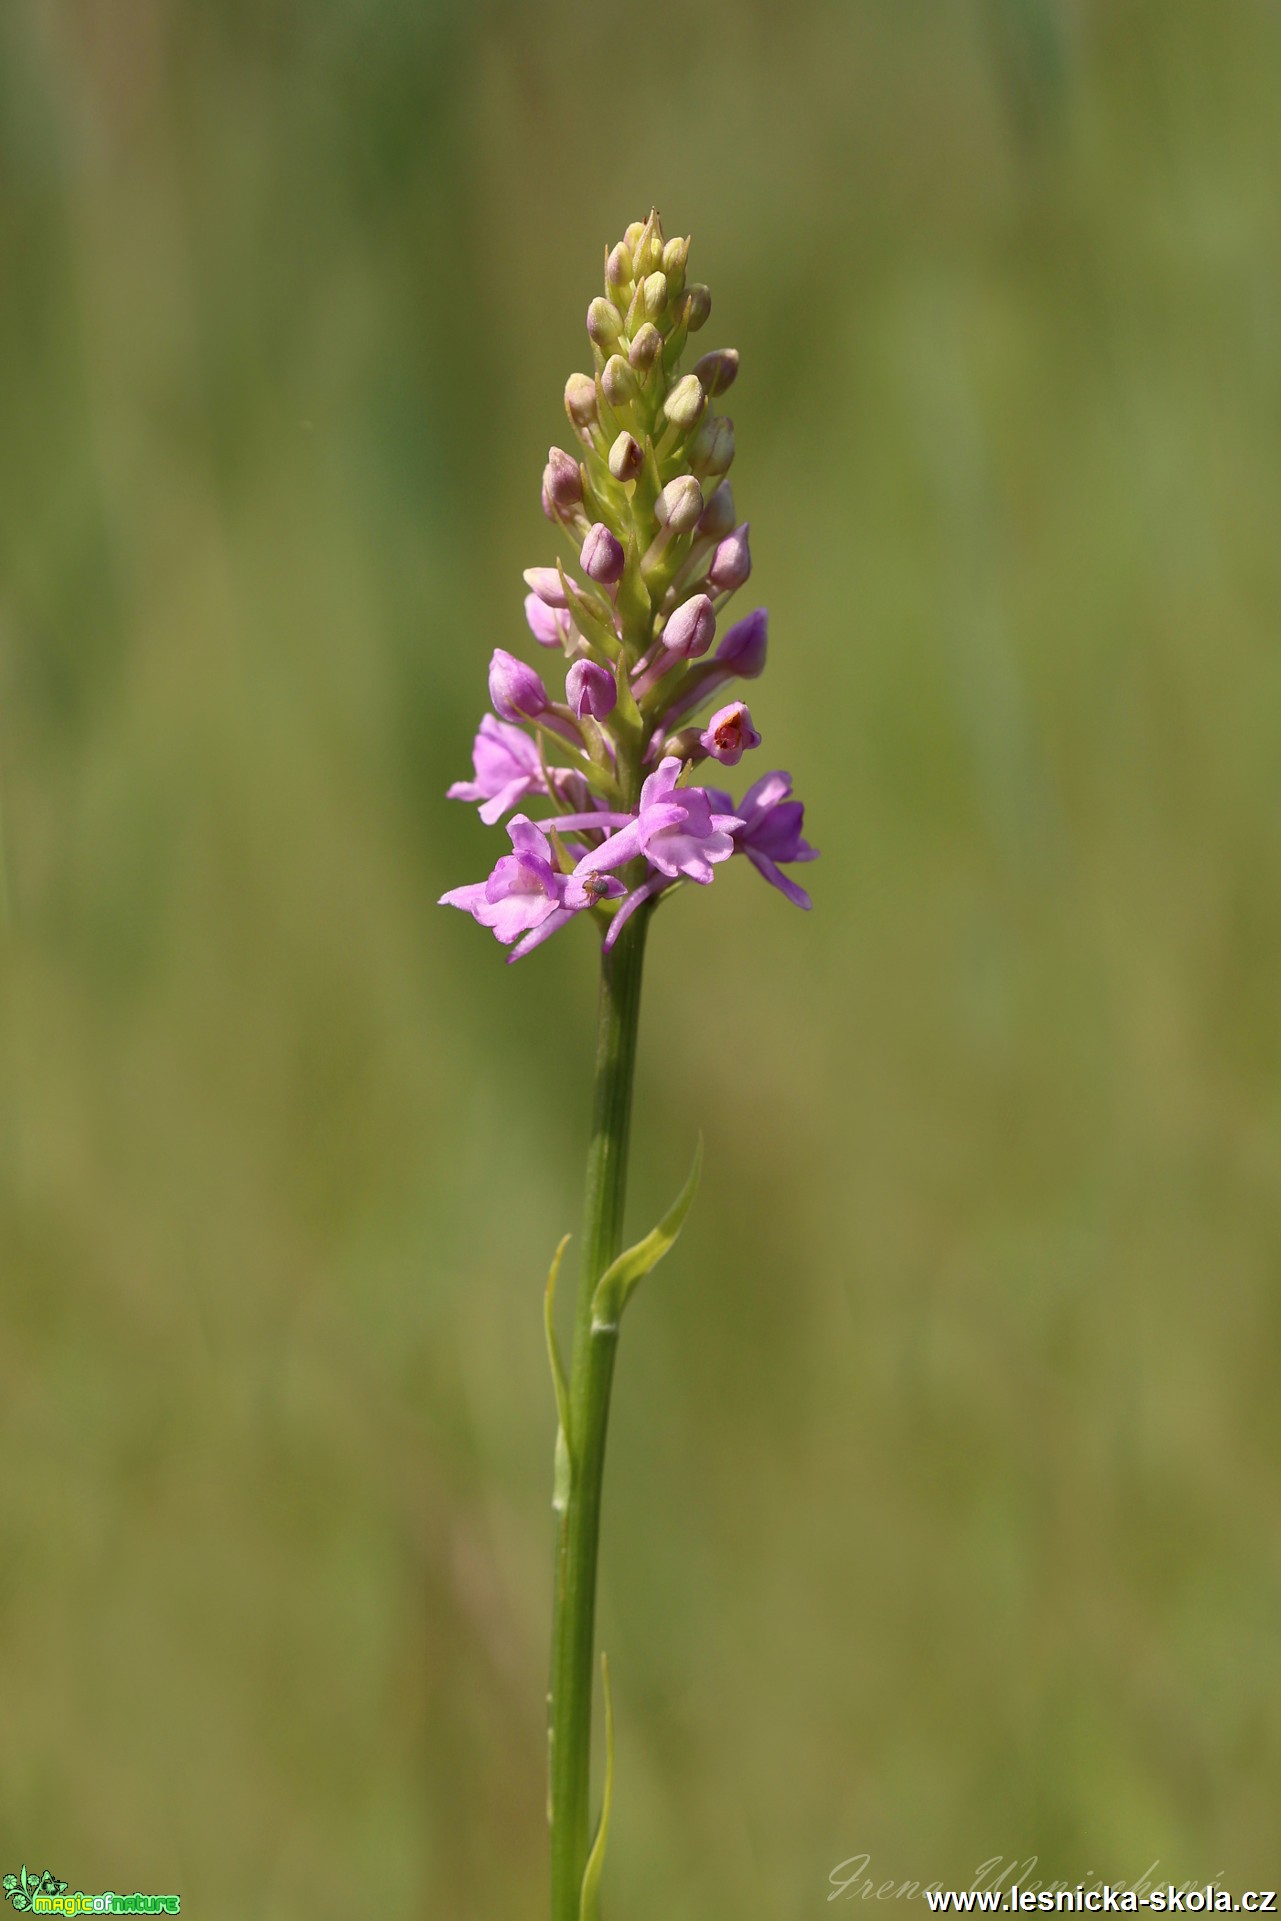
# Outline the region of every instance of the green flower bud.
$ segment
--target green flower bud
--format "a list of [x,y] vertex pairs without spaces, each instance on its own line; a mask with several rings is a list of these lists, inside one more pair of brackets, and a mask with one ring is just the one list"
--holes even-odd
[[706,758],[706,750],[702,747],[701,730],[698,726],[689,726],[669,735],[664,741],[661,748],[661,758],[674,756],[684,761],[698,761]]
[[586,322],[588,334],[595,345],[607,353],[613,350],[623,330],[622,318],[612,303],[598,295],[589,305]]
[[678,295],[683,289],[686,265],[690,246],[690,237],[674,237],[665,244],[661,265],[667,278],[671,294]]
[[632,249],[635,276],[639,279],[660,267],[665,243],[660,216],[657,209],[652,209]]
[[565,387],[564,404],[570,421],[580,432],[589,430],[596,424],[598,417],[598,398],[595,382],[590,376],[576,372],[569,377]]
[[660,525],[667,527],[672,535],[680,535],[690,531],[696,526],[703,510],[703,495],[697,479],[687,474],[672,481],[661,491],[655,506],[655,513]]
[[738,375],[740,354],[734,349],[720,349],[703,356],[695,365],[693,371],[699,378],[711,398],[726,392]]
[[728,416],[707,414],[689,448],[689,459],[692,470],[702,475],[718,476],[727,472],[733,461],[735,450],[735,438],[733,422]]
[[687,431],[694,427],[702,415],[707,403],[707,397],[697,375],[689,374],[676,383],[668,395],[663,408],[666,418],[680,431]]
[[617,295],[632,282],[633,271],[630,253],[624,244],[619,243],[609,252],[606,263],[605,278],[607,292],[611,295]]
[[639,329],[632,341],[628,356],[629,362],[641,375],[649,370],[662,347],[662,335],[651,322],[645,322]]
[[611,447],[608,458],[609,469],[614,479],[621,483],[633,482],[640,474],[644,465],[644,451],[632,434],[625,431],[619,434]]
[[646,228],[646,223],[637,221],[629,224],[625,232],[623,244],[627,247],[633,258],[642,236]]
[[711,291],[704,283],[694,283],[687,289],[684,307],[684,319],[690,332],[698,331],[706,323],[711,311]]
[[660,270],[650,274],[639,286],[634,304],[639,303],[638,318],[643,321],[654,321],[662,314],[667,304],[668,290],[666,278]]
[[621,409],[636,398],[639,391],[636,376],[626,359],[616,352],[607,360],[601,375],[601,389],[610,406]]

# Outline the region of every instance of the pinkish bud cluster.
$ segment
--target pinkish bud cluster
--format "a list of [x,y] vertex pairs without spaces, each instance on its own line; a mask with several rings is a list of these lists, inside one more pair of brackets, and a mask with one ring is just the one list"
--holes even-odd
[[530,664],[501,648],[492,655],[489,682],[494,715],[484,719],[474,747],[475,779],[450,788],[450,796],[477,802],[487,824],[532,798],[552,810],[537,824],[518,813],[511,826],[512,848],[484,882],[450,891],[442,900],[472,913],[519,957],[581,912],[595,912],[609,945],[631,914],[686,879],[707,885],[719,864],[740,853],[789,898],[806,907],[810,899],[780,866],[813,859],[787,774],[771,773],[752,784],[740,805],[689,778],[704,760],[732,767],[762,739],[743,700],[731,699],[702,724],[685,724],[733,681],[757,678],[765,666],[768,620],[759,607],[717,637],[724,606],[752,573],[748,524],[738,519],[728,477],[735,450],[733,422],[712,405],[738,377],[738,351],[715,348],[682,374],[681,353],[712,312],[710,290],[686,279],[689,239],[667,239],[655,210],[606,251],[603,290],[589,305],[585,322],[593,371],[572,374],[564,391],[573,452],[552,446],[542,478],[542,510],[573,546],[572,563],[529,567],[524,614],[534,640],[566,661],[563,699]]

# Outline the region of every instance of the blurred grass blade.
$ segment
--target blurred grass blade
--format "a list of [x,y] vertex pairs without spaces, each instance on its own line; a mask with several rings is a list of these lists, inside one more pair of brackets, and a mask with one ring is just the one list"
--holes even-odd
[[600,1884],[602,1876],[611,1808],[614,1768],[614,1728],[607,1656],[602,1652],[601,1661],[605,1719],[605,1771],[600,1820],[595,1840],[584,1871],[580,1908],[580,1921],[599,1921]]

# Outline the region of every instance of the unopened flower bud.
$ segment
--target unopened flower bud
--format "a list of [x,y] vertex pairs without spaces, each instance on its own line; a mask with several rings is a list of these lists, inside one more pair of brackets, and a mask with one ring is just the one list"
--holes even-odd
[[614,675],[598,663],[584,659],[575,662],[570,668],[566,680],[566,694],[568,705],[577,718],[605,719],[613,710],[617,702],[617,688]]
[[672,294],[677,294],[682,290],[690,243],[689,237],[674,237],[665,244],[662,260],[662,267],[669,284],[669,289]]
[[612,351],[622,332],[622,318],[612,302],[598,295],[589,305],[586,323],[588,333],[594,344],[606,352]]
[[601,375],[601,387],[606,399],[613,408],[620,408],[629,404],[636,396],[638,391],[636,377],[626,359],[615,353],[607,361]]
[[722,480],[706,500],[703,513],[698,524],[698,532],[700,536],[719,541],[732,530],[736,523],[735,505],[729,481]]
[[664,243],[664,238],[661,221],[657,209],[651,209],[649,216],[640,229],[636,241],[630,244],[633,257],[635,275],[638,279],[661,266]]
[[738,376],[740,356],[737,349],[728,348],[713,351],[703,356],[695,365],[693,369],[710,396],[714,397],[728,390]]
[[668,652],[680,658],[695,658],[707,652],[715,633],[715,613],[710,599],[704,594],[698,594],[683,602],[670,617],[660,637]]
[[560,448],[553,447],[549,450],[548,461],[543,478],[544,489],[554,508],[563,511],[571,511],[583,502],[582,476],[578,462]]
[[644,453],[639,443],[631,433],[623,431],[618,436],[610,448],[608,459],[609,468],[614,479],[621,483],[633,481],[638,477],[644,467]]
[[648,371],[662,347],[662,336],[656,327],[647,320],[639,329],[632,340],[628,355],[629,363],[639,374]]
[[565,608],[567,604],[565,584],[558,569],[550,567],[535,567],[524,570],[523,578],[534,595],[552,608]]
[[663,741],[660,752],[660,758],[674,757],[686,761],[704,758],[704,750],[702,746],[701,730],[696,726],[689,726],[671,734]]
[[723,637],[717,650],[716,660],[737,676],[743,678],[757,678],[763,671],[766,662],[768,617],[765,608],[758,608],[731,627]]
[[695,528],[703,509],[702,493],[698,481],[692,476],[682,476],[666,484],[655,503],[655,514],[660,524],[668,526],[673,534],[683,534]]
[[709,413],[702,422],[689,448],[690,465],[698,472],[712,476],[724,474],[732,464],[735,451],[735,434],[732,420],[728,416]]
[[646,222],[635,221],[629,224],[625,232],[623,243],[634,256],[637,247],[646,228]]
[[661,315],[667,305],[668,291],[666,278],[660,270],[648,275],[638,290],[637,317],[644,321],[654,321]]
[[632,280],[633,272],[631,256],[625,244],[618,242],[610,252],[606,263],[605,278],[607,287],[612,294],[621,289]]
[[523,718],[536,718],[546,710],[549,698],[545,686],[536,670],[504,650],[496,649],[492,657],[489,670],[489,689],[492,706],[499,717],[510,722],[516,722]]
[[581,562],[586,573],[599,584],[612,585],[620,579],[625,567],[625,552],[618,540],[605,524],[598,522],[591,527],[584,541],[581,553]]
[[540,645],[551,648],[558,648],[562,646],[569,630],[568,615],[551,607],[535,593],[531,592],[525,597],[524,606],[525,616],[532,635]]
[[707,404],[706,394],[696,375],[690,374],[679,380],[668,395],[663,410],[668,420],[681,431],[688,431],[698,422]]
[[708,571],[708,581],[718,591],[731,592],[746,582],[751,573],[751,561],[748,523],[743,523],[719,543]]
[[749,708],[742,701],[734,701],[714,713],[700,737],[700,744],[706,753],[728,767],[736,765],[744,752],[761,745],[761,736],[753,726]]
[[711,291],[704,283],[692,283],[686,291],[684,312],[687,326],[690,332],[698,331],[706,323],[711,311]]
[[570,376],[566,384],[564,399],[566,411],[573,425],[581,430],[590,428],[596,423],[598,416],[598,400],[595,382],[590,376],[576,372]]

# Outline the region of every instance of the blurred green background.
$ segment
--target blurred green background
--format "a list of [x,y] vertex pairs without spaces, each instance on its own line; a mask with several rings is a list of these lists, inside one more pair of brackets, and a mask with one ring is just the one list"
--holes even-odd
[[1281,1765],[1281,1020],[1278,1016],[1281,516],[1281,19],[1263,0],[972,0],[443,7],[419,0],[10,0],[0,10],[0,759],[5,837],[0,1866],[49,1865],[75,1887],[179,1891],[193,1917],[541,1917],[552,1417],[539,1314],[548,1255],[577,1217],[592,1045],[593,943],[581,928],[518,968],[435,896],[489,867],[496,839],[442,791],[465,772],[493,645],[524,647],[520,567],[554,555],[537,487],[605,244],[656,200],[716,298],[705,343],[740,347],[735,484],[772,622],[772,667],[751,698],[769,764],[793,770],[822,856],[808,918],[740,870],[665,909],[651,942],[632,1216],[639,1231],[677,1187],[701,1127],[709,1170],[687,1237],[629,1314],[613,1426],[601,1608],[621,1731],[607,1907],[617,1921],[821,1914],[835,1864],[867,1852],[871,1878],[969,1884],[980,1861],[1040,1856],[1040,1875],[1274,1882]]

